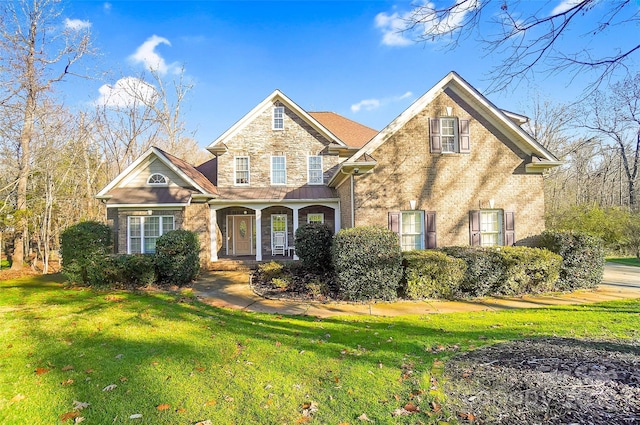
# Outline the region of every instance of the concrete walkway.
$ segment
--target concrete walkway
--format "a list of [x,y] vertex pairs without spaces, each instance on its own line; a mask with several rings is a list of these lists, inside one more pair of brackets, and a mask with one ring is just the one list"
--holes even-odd
[[201,278],[193,285],[194,293],[203,301],[210,305],[251,311],[292,315],[307,315],[321,317],[341,315],[371,315],[382,316],[419,315],[439,313],[504,310],[508,309],[531,308],[560,305],[595,303],[604,301],[640,298],[640,267],[627,266],[608,262],[605,268],[604,283],[594,290],[582,290],[567,294],[550,294],[535,296],[488,298],[466,301],[408,301],[369,303],[354,303],[338,302],[324,303],[265,299],[253,293],[249,286],[249,272],[211,272]]

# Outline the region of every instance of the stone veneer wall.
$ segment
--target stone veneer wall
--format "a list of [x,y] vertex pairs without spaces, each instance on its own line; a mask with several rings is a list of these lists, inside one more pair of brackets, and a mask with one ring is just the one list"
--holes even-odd
[[204,203],[192,203],[185,207],[184,216],[184,222],[183,229],[192,231],[198,234],[201,248],[200,257],[202,267],[207,266],[211,258],[210,227],[210,209],[208,204]]
[[[451,90],[447,90],[437,96],[432,103],[371,154],[378,161],[373,173],[356,178],[355,196],[356,212],[356,225],[381,225],[387,227],[389,211],[410,210],[409,200],[417,200],[416,210],[436,211],[436,233],[438,246],[469,245],[469,211],[489,207],[489,200],[494,199],[494,208],[515,212],[515,228],[516,240],[522,243],[524,239],[537,235],[544,230],[544,203],[543,178],[541,174],[526,174],[524,164],[528,159],[524,153]],[[429,131],[429,118],[445,116],[447,106],[454,108],[452,116],[470,120],[471,152],[467,154],[446,154],[434,155],[430,154]]]
[[351,188],[350,177],[347,177],[336,189],[336,191],[340,200],[340,208],[341,228],[343,229],[353,227],[351,212]]
[[286,186],[297,187],[307,184],[307,155],[322,155],[324,178],[325,185],[337,168],[338,163],[343,160],[336,155],[327,153],[328,141],[299,117],[285,107],[284,124],[284,130],[272,130],[272,108],[268,108],[251,122],[236,135],[225,143],[229,150],[218,157],[218,187],[231,187],[235,186],[234,163],[234,156],[250,156],[250,186],[264,187],[271,185],[271,155],[284,155],[286,159]]

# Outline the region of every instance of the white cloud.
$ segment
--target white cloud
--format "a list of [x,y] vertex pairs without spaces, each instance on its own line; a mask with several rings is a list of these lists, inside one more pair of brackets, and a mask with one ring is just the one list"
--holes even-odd
[[552,10],[551,15],[554,15],[559,14],[565,12],[581,2],[583,0],[561,0],[559,4]]
[[355,113],[359,112],[361,110],[370,111],[378,108],[387,104],[400,101],[413,96],[413,92],[408,91],[400,96],[389,97],[381,99],[366,99],[359,102],[355,104],[351,105],[351,111]]
[[103,7],[104,11],[108,13],[110,12],[112,8],[112,4],[108,2],[105,2],[103,5]]
[[158,95],[155,87],[138,78],[132,77],[124,77],[119,80],[113,85],[105,84],[99,88],[99,97],[94,103],[101,106],[116,107],[133,107],[144,104],[152,104],[157,101]]
[[431,36],[436,36],[450,32],[458,31],[467,14],[480,6],[480,0],[472,0],[455,5],[443,19],[439,18],[434,12],[436,6],[432,3],[426,2],[410,11],[403,13],[396,12],[389,14],[382,12],[375,16],[375,26],[382,31],[382,43],[391,46],[406,46],[414,43],[414,40],[423,37],[427,39]]
[[76,31],[78,31],[90,28],[92,24],[88,21],[84,21],[79,19],[72,19],[66,18],[64,22],[65,28],[70,29]]
[[168,64],[166,62],[155,50],[158,45],[165,44],[171,47],[171,44],[168,39],[155,35],[153,35],[137,48],[134,54],[129,57],[130,61],[136,64],[143,64],[147,69],[155,71],[162,75],[164,75],[171,71],[172,72],[179,72],[179,68],[176,63]]

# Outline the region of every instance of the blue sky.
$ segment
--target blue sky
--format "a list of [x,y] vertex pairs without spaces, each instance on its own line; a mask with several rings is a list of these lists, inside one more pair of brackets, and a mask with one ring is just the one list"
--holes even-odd
[[[486,57],[480,45],[471,38],[455,51],[444,50],[438,45],[409,43],[394,32],[394,24],[412,8],[409,1],[173,1],[86,1],[68,1],[64,13],[68,25],[89,26],[100,55],[93,65],[98,69],[111,71],[105,75],[96,72],[91,80],[73,80],[62,86],[68,105],[78,106],[96,101],[122,78],[139,76],[149,64],[155,64],[168,80],[180,66],[184,66],[186,77],[195,84],[184,104],[184,120],[200,145],[207,145],[277,88],[308,111],[332,111],[380,130],[452,69],[482,92],[488,86],[487,75],[498,56]],[[557,101],[574,101],[586,84],[579,78],[571,81],[566,77],[545,78],[541,76],[533,83],[542,96]],[[527,84],[521,84],[516,88],[488,96],[498,107],[526,114],[526,104],[531,92]],[[528,7],[549,11],[571,0],[523,3]],[[564,41],[574,45],[586,42],[577,33]],[[638,28],[631,28],[631,33],[618,34],[637,42]],[[608,42],[604,39],[589,46],[594,49],[608,48]]]

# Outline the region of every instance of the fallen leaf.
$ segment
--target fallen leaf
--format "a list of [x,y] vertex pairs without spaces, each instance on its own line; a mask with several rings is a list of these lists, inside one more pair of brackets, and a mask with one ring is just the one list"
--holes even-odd
[[119,354],[114,357],[117,359],[121,359],[125,356],[123,354]]
[[65,386],[70,385],[74,383],[74,380],[73,379],[69,379],[67,380],[62,382],[61,385]]
[[277,346],[275,347],[280,347],[281,346],[281,342],[277,341],[276,341],[275,345]]
[[213,406],[217,404],[217,401],[215,400],[210,400],[205,403],[205,406]]
[[26,396],[22,394],[18,394],[16,395],[10,399],[10,403],[15,403],[23,400],[27,397]]
[[309,416],[301,416],[296,422],[296,424],[301,424],[311,422],[312,418]]
[[117,386],[116,384],[110,384],[103,388],[102,391],[111,391],[118,387]]
[[73,404],[73,410],[79,411],[89,406],[90,404],[91,403],[76,401],[74,399]]
[[120,382],[127,382],[128,380],[128,378],[123,376],[119,378]]
[[441,405],[437,403],[433,402],[432,403],[432,408],[435,413],[437,413],[441,411],[442,409]]
[[156,407],[156,409],[159,411],[161,411],[169,409],[171,406],[168,404],[161,404]]
[[49,372],[51,370],[47,368],[36,368],[35,372],[37,375],[41,375]]
[[176,410],[174,410],[178,413],[186,413],[186,409],[184,408],[176,408]]
[[156,366],[160,364],[156,361],[155,361],[151,363],[151,365]]
[[204,367],[197,367],[195,370],[199,372],[202,372],[206,370]]
[[195,425],[212,425],[212,422],[209,420],[203,420],[205,421],[201,421],[194,424]]
[[463,419],[471,422],[475,421],[476,417],[471,413],[459,413],[458,416]]
[[372,420],[371,420],[367,417],[366,413],[362,413],[357,419],[364,422],[372,422]]
[[390,414],[394,417],[411,415],[410,414],[412,413],[403,408],[399,408],[395,410]]
[[67,371],[72,370],[75,368],[71,365],[68,365],[64,366],[61,370],[63,371]]
[[79,413],[76,411],[69,411],[71,412],[67,412],[61,415],[60,416],[61,421],[64,422],[69,421],[67,420],[73,419],[79,416]]
[[405,410],[411,413],[418,412],[419,412],[420,409],[412,403],[407,403],[404,407]]
[[94,373],[96,371],[93,369],[88,369],[86,370],[85,371],[86,374]]
[[81,417],[79,416],[74,419],[74,423],[77,424],[83,422],[85,419],[85,417]]
[[141,414],[133,414],[131,415],[130,415],[129,419],[139,419],[143,417],[143,415]]

